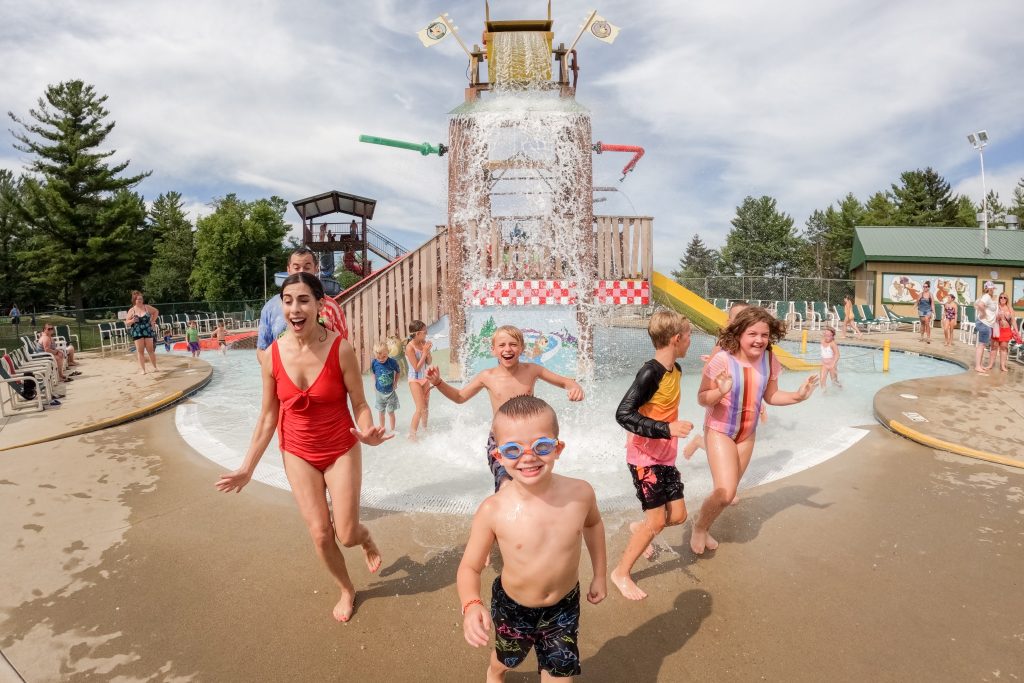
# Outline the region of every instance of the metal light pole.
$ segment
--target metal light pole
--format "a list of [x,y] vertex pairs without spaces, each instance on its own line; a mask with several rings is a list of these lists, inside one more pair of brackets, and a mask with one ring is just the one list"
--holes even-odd
[[976,133],[967,134],[967,138],[973,147],[978,150],[981,168],[982,192],[983,199],[982,204],[982,212],[980,216],[982,223],[984,235],[984,253],[990,253],[988,239],[987,191],[985,185],[983,153],[983,148],[987,145],[988,139],[987,131],[983,130]]
[[265,301],[267,298],[267,281],[266,260],[266,256],[262,257],[263,269],[263,297]]

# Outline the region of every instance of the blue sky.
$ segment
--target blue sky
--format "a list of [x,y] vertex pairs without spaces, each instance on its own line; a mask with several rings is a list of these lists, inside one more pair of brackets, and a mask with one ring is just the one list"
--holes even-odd
[[[771,194],[802,229],[807,216],[851,191],[862,199],[894,182],[902,171],[932,165],[959,192],[981,200],[979,158],[964,136],[985,128],[992,139],[985,155],[987,185],[1007,201],[1024,171],[1024,96],[1019,71],[1024,59],[1024,4],[1018,0],[866,2],[862,0],[692,3],[606,1],[600,5],[554,0],[555,42],[570,42],[591,8],[623,29],[613,46],[586,37],[579,45],[581,71],[577,100],[591,110],[595,141],[645,146],[647,154],[623,184],[618,181],[625,154],[595,156],[595,184],[621,187],[597,212],[655,216],[656,268],[673,269],[694,231],[715,247],[723,242],[736,206],[748,195]],[[410,248],[422,243],[446,217],[446,160],[357,143],[359,133],[436,143],[447,140],[447,112],[462,102],[467,60],[454,40],[423,49],[414,33],[443,11],[449,13],[467,44],[479,43],[484,17],[483,2],[327,2],[312,0],[233,2],[23,2],[0,0],[0,107],[24,117],[49,84],[79,77],[109,96],[107,107],[118,124],[108,141],[132,170],[154,170],[140,188],[149,201],[168,189],[182,192],[193,215],[202,215],[211,199],[232,192],[249,199],[277,194],[290,201],[333,188],[378,199],[374,226]],[[546,2],[491,2],[492,19],[543,17]],[[0,166],[20,171],[26,159],[12,147],[9,120],[0,132]]]

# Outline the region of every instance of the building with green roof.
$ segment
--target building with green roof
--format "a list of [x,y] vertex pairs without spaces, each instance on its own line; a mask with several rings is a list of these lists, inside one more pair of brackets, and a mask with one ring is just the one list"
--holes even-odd
[[988,251],[984,246],[984,232],[981,228],[896,226],[863,226],[855,228],[851,260],[851,278],[857,280],[856,298],[858,303],[870,303],[879,313],[883,304],[904,315],[916,315],[916,302],[926,280],[937,298],[952,294],[961,305],[972,304],[979,294],[981,285],[987,280],[995,282],[998,290],[1011,292],[1015,308],[1024,309],[1024,231],[989,228],[988,233]]

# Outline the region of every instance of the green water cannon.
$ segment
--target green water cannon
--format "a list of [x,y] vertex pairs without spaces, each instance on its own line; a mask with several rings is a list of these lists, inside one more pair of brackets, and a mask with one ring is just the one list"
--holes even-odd
[[448,146],[440,142],[436,146],[427,142],[419,143],[415,143],[387,138],[365,135],[359,135],[359,141],[361,142],[417,151],[423,156],[427,156],[431,154],[436,154],[440,157],[445,155],[448,150]]

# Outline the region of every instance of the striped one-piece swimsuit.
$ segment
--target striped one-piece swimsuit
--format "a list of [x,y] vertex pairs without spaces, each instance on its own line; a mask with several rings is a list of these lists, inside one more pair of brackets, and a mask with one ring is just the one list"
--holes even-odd
[[[705,426],[728,436],[736,442],[740,443],[753,436],[756,430],[763,397],[772,373],[772,355],[770,351],[765,352],[755,366],[744,366],[731,354],[724,351],[719,351],[726,359],[728,371],[733,376],[733,384],[731,389],[719,403],[706,409]],[[709,372],[708,376],[714,378]]]

